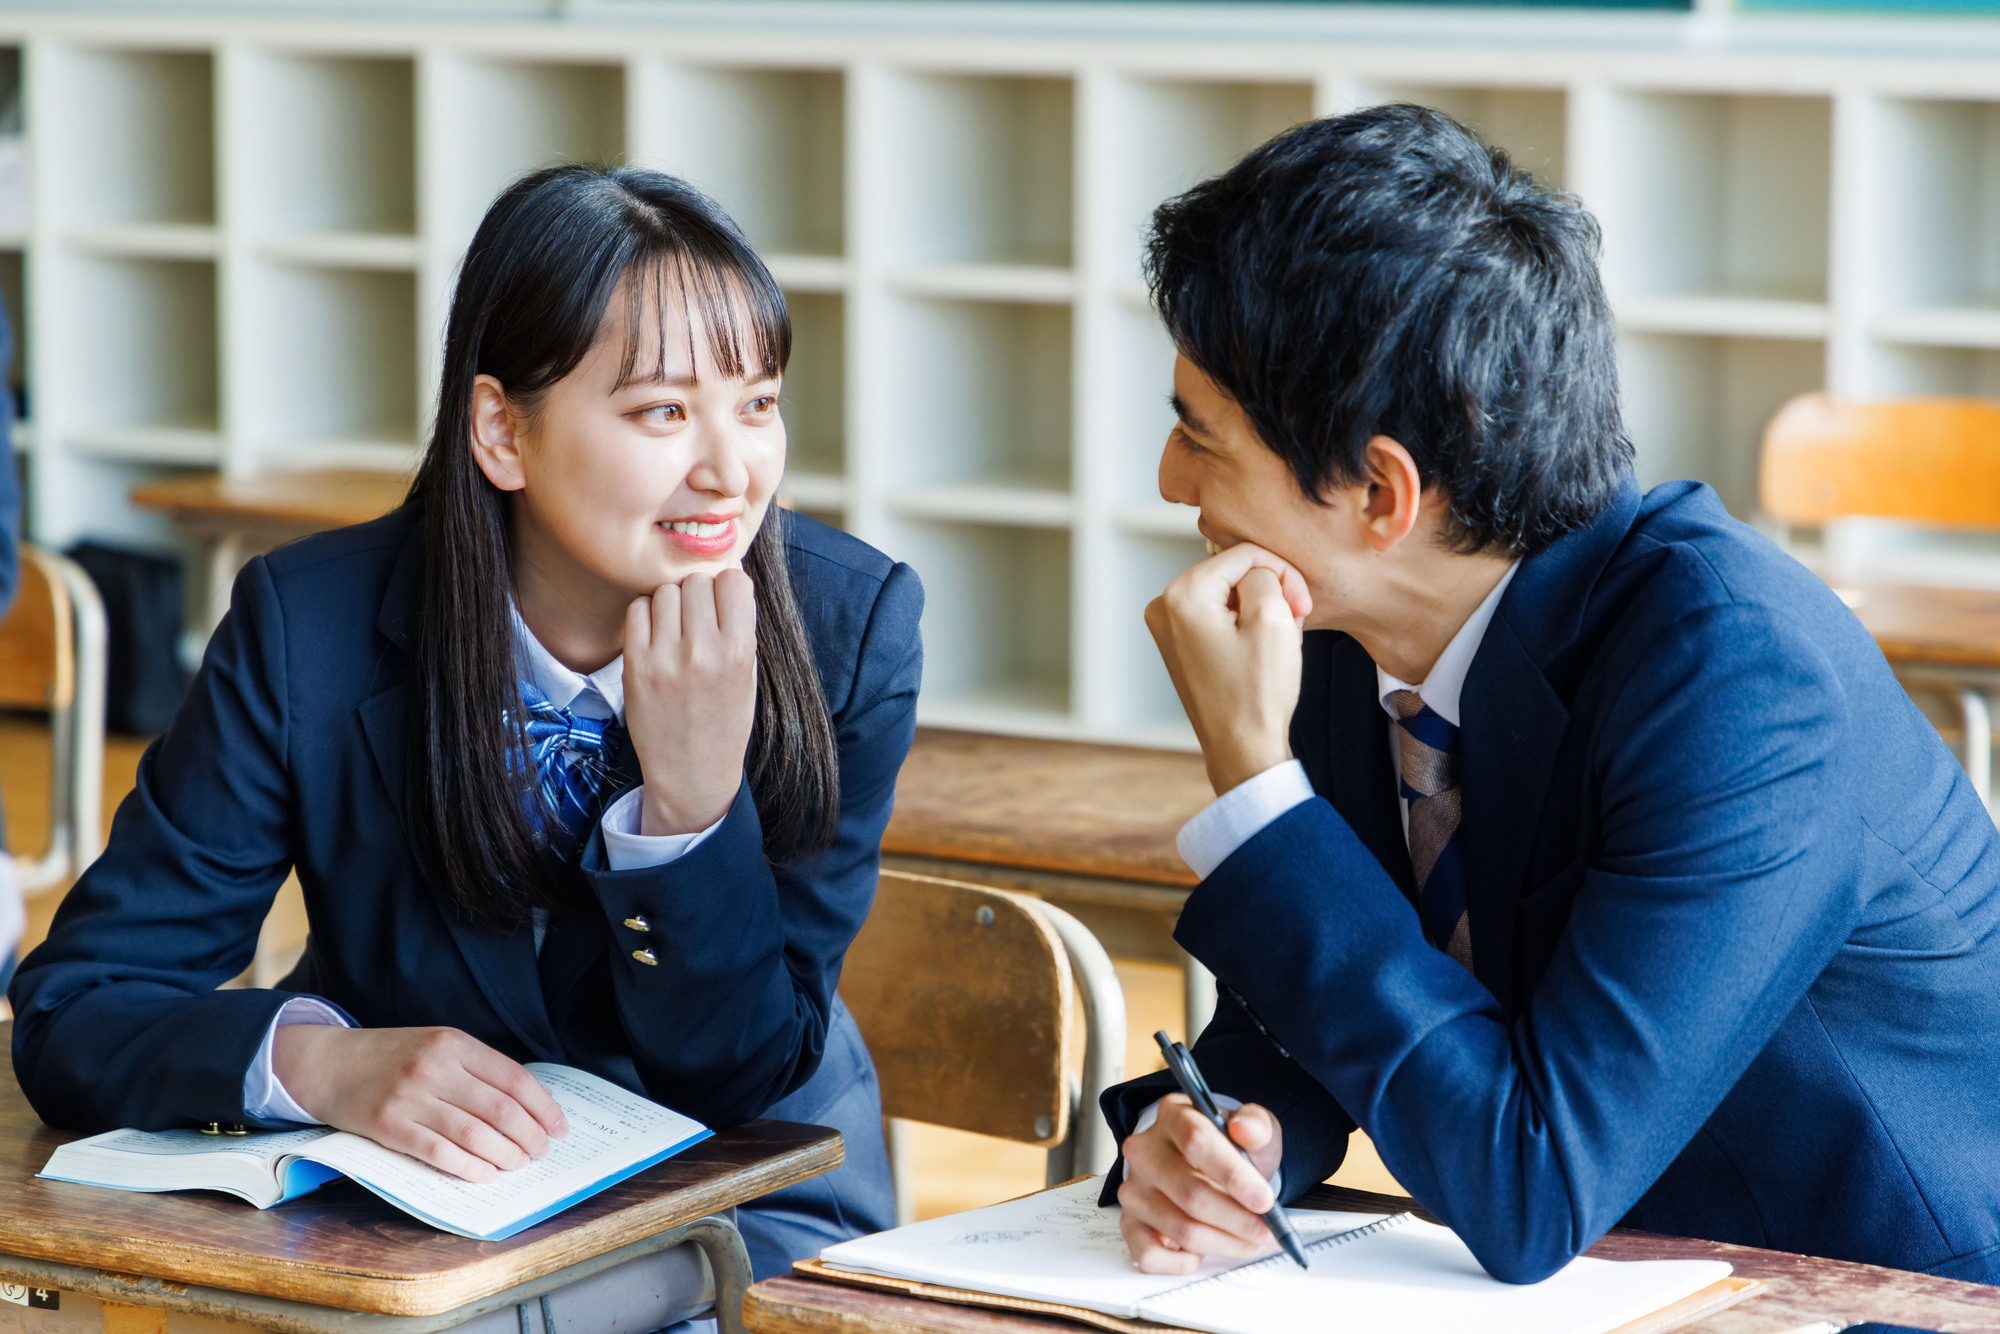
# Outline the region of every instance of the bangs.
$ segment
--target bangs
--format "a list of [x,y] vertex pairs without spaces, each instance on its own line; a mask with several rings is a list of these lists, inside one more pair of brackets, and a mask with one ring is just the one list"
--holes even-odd
[[[681,244],[650,248],[632,260],[619,284],[625,292],[624,326],[625,347],[615,388],[666,378],[669,338],[679,338],[688,351],[690,375],[698,378],[697,323],[721,373],[732,379],[773,378],[780,376],[788,363],[792,332],[784,296],[764,265],[731,253],[703,253],[679,236]],[[647,357],[649,331],[658,334]]]

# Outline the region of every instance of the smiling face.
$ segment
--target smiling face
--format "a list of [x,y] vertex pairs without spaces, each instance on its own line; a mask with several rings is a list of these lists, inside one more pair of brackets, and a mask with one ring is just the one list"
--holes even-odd
[[[629,601],[696,573],[739,567],[765,516],[784,470],[787,437],[779,409],[780,377],[752,364],[734,376],[723,370],[703,320],[670,306],[661,317],[648,305],[634,321],[623,286],[609,303],[599,336],[584,359],[526,412],[507,402],[499,382],[482,375],[475,389],[475,454],[490,481],[513,494],[514,578],[521,602],[539,604],[546,620],[556,604],[617,626]],[[636,332],[640,342],[628,358],[626,341]],[[747,311],[737,311],[737,328],[749,327]]]
[[1159,492],[1167,500],[1200,508],[1199,531],[1218,550],[1248,541],[1286,560],[1304,576],[1315,603],[1308,628],[1326,628],[1336,623],[1342,587],[1371,553],[1357,540],[1349,511],[1355,498],[1343,488],[1332,489],[1322,503],[1306,496],[1282,459],[1263,443],[1243,408],[1184,356],[1176,355],[1173,405],[1179,418],[1166,443],[1159,466]]

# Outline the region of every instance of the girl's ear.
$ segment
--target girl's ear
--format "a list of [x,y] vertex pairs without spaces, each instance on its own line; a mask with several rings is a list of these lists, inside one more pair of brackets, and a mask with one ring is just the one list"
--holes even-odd
[[488,480],[497,488],[504,491],[520,490],[527,484],[518,443],[522,419],[512,410],[500,381],[489,375],[482,374],[475,377],[471,417],[472,450],[475,461]]

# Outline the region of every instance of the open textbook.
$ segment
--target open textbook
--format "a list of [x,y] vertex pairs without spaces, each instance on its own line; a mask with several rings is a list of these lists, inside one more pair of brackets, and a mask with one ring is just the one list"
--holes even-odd
[[923,1222],[827,1247],[811,1270],[908,1280],[1224,1334],[1323,1329],[1394,1329],[1403,1334],[1604,1334],[1671,1306],[1729,1277],[1730,1265],[1715,1261],[1612,1262],[1583,1257],[1541,1283],[1515,1286],[1490,1278],[1455,1233],[1407,1214],[1381,1215],[1289,1210],[1311,1264],[1304,1272],[1281,1253],[1248,1262],[1209,1261],[1193,1276],[1147,1275],[1133,1267],[1119,1229],[1118,1210],[1095,1204],[1102,1180],[1093,1178],[1002,1204]]
[[293,1198],[345,1174],[390,1203],[437,1228],[480,1241],[507,1238],[713,1135],[700,1123],[578,1069],[539,1062],[526,1067],[563,1108],[570,1129],[543,1158],[482,1185],[466,1182],[358,1135],[321,1128],[220,1138],[193,1130],[115,1130],[62,1145],[38,1174],[45,1178],[138,1191],[205,1189],[229,1192],[262,1209]]

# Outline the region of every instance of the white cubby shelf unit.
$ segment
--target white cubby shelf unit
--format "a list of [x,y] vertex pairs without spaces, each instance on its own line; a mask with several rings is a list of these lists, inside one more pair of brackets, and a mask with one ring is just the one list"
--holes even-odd
[[1192,511],[1160,501],[1153,486],[1173,356],[1139,281],[1140,238],[1152,207],[1299,120],[1385,100],[1423,101],[1467,121],[1602,219],[1607,283],[1620,321],[1627,411],[1646,481],[1698,476],[1751,518],[1759,431],[1774,407],[1798,391],[2000,393],[2000,23],[1901,29],[1897,43],[1806,19],[1482,17],[1314,18],[1308,36],[1185,41],[1059,31],[914,30],[826,5],[814,29],[731,29],[724,5],[689,23],[0,17],[0,83],[21,82],[33,189],[24,230],[0,235],[0,292],[24,313],[35,533],[44,541],[166,535],[122,500],[132,482],[179,468],[410,467],[429,416],[445,305],[461,251],[491,195],[518,172],[559,159],[657,164],[709,190],[738,218],[791,296],[798,341],[787,391],[790,501],[917,565],[929,589],[924,720],[939,724],[1173,746],[1191,737],[1141,621],[1142,605],[1202,551]]

